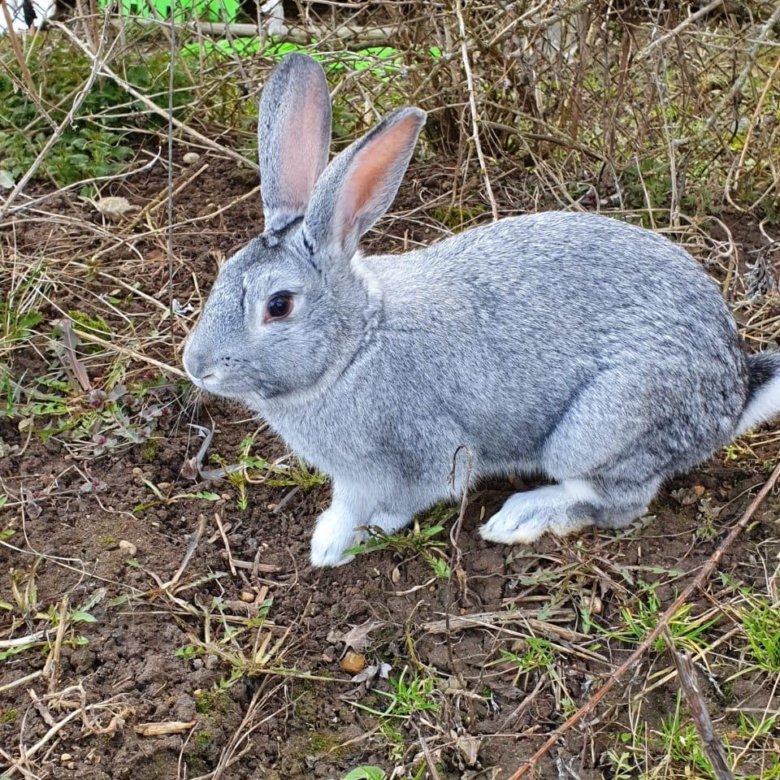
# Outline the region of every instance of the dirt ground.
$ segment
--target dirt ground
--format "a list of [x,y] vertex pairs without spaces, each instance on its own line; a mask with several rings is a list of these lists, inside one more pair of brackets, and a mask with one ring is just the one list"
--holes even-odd
[[[158,780],[174,778],[341,778],[355,766],[371,765],[408,778],[507,778],[606,681],[658,615],[712,554],[773,469],[779,439],[769,430],[743,441],[665,489],[647,516],[622,533],[595,533],[514,548],[487,544],[474,531],[516,487],[499,479],[470,496],[460,534],[451,539],[457,508],[440,508],[420,526],[444,525],[426,544],[422,530],[335,570],[312,570],[307,548],[316,515],[327,503],[330,489],[298,466],[262,425],[237,406],[194,394],[183,379],[155,365],[179,367],[181,344],[223,258],[257,232],[261,215],[254,174],[214,155],[203,155],[207,168],[177,194],[172,291],[180,316],[168,318],[169,268],[162,236],[146,227],[165,215],[152,207],[167,185],[163,164],[116,185],[110,194],[125,196],[134,209],[112,222],[73,192],[45,202],[58,221],[21,220],[0,230],[5,248],[32,254],[44,246],[50,280],[35,337],[12,354],[12,374],[19,383],[45,376],[34,411],[0,419],[0,477],[7,504],[0,511],[0,638],[0,763],[7,777]],[[740,737],[743,715],[778,712],[777,680],[744,649],[746,592],[777,596],[780,496],[772,493],[671,632],[693,654],[717,733],[727,737],[746,777],[768,776],[780,742],[776,717],[755,741]],[[537,778],[622,778],[648,776],[659,756],[666,756],[666,777],[711,777],[709,768],[686,775],[690,755],[672,751],[690,722],[664,643],[653,647],[596,711],[561,738],[536,769]],[[436,237],[435,225],[401,217],[367,241],[369,248],[397,249]],[[254,458],[248,480],[198,480],[192,462],[203,442],[190,423],[214,431],[204,469]],[[396,211],[412,210],[437,185],[436,176],[412,170]],[[74,358],[59,321],[72,312],[99,312],[101,321],[77,330]],[[761,243],[754,223],[732,219],[728,223],[745,256]],[[632,748],[639,732],[647,735],[644,758]],[[63,257],[64,242],[79,247],[79,257]],[[181,165],[177,180],[195,170]],[[56,262],[69,277],[58,282]],[[144,724],[163,724],[157,736]],[[78,383],[80,365],[89,383]]]

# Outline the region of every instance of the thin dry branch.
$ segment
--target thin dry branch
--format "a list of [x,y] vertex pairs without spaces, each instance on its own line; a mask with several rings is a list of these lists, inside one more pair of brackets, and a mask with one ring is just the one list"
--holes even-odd
[[474,80],[469,57],[466,26],[463,15],[462,0],[456,0],[455,9],[457,15],[460,37],[461,56],[466,77],[471,118],[472,138],[483,178],[486,194],[490,203],[493,218],[494,222],[499,219],[498,208],[489,176],[485,157],[481,143],[479,129],[480,118],[476,100]]
[[757,58],[762,48],[767,45],[767,39],[780,20],[780,4],[778,4],[773,13],[762,26],[752,44],[742,68],[728,92],[724,95],[719,104],[713,111],[709,119],[702,129],[701,136],[707,135],[715,125],[718,120],[722,118],[722,114],[740,92],[752,72]]
[[706,703],[699,687],[697,677],[690,656],[679,652],[674,645],[674,641],[666,628],[663,629],[663,636],[673,660],[678,673],[679,681],[693,720],[702,742],[702,746],[710,761],[717,780],[734,780],[734,775],[728,764],[723,744],[715,732]]
[[[369,27],[358,25],[342,25],[334,29],[313,26],[307,28],[284,25],[274,31],[273,37],[274,41],[282,41],[304,44],[326,37],[333,37],[353,45],[366,46],[388,42],[394,32],[394,28],[384,27]],[[223,37],[228,36],[237,38],[258,37],[264,33],[258,24],[242,23],[225,23],[192,21],[173,25],[177,31],[196,33],[204,36]],[[172,26],[168,21],[142,18],[133,20],[141,26],[165,26],[168,30]],[[120,20],[114,20],[113,25],[120,26],[124,23]]]
[[[51,134],[34,161],[11,191],[0,207],[0,221],[5,217],[12,204],[36,173],[46,157],[65,131],[73,122],[84,101],[89,94],[104,64],[104,58],[110,54],[110,49],[104,56],[103,52],[106,40],[106,25],[104,25],[97,53],[91,55],[92,67],[86,82],[75,98],[71,107],[66,116],[60,124]],[[1,5],[5,10],[5,3]]]
[[618,667],[607,682],[592,696],[590,700],[573,714],[558,728],[551,735],[535,753],[512,774],[508,780],[518,780],[533,770],[541,759],[555,746],[559,739],[584,718],[592,713],[605,696],[642,657],[666,628],[671,620],[694,592],[704,584],[713,572],[723,556],[730,548],[774,487],[780,475],[780,464],[778,464],[760,491],[720,545],[710,557],[694,580],[685,588],[659,619],[657,624],[625,662]]
[[691,24],[722,5],[723,0],[710,0],[712,1],[688,16],[679,24],[673,29],[665,33],[650,43],[637,55],[637,59],[642,59],[655,49],[667,41],[677,36]]
[[[168,120],[169,112],[159,107],[155,103],[120,76],[104,62],[98,63],[96,56],[91,51],[69,28],[58,22],[50,23],[59,29],[93,62],[93,66],[97,65],[98,74],[104,75],[111,79],[118,85],[152,112]],[[255,163],[237,152],[214,141],[174,117],[171,122],[175,127],[208,148],[212,149],[250,167],[255,167]]]

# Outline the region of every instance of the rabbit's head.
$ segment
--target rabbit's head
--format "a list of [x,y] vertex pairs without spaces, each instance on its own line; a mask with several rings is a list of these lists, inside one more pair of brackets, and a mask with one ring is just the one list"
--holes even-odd
[[359,239],[390,206],[405,171],[426,115],[416,107],[394,112],[327,165],[331,123],[330,99],[324,72],[314,60],[295,53],[285,58],[271,75],[263,91],[258,132],[265,231],[223,265],[198,322],[184,349],[184,366],[191,380],[198,386],[216,394],[239,399],[261,409],[269,399],[306,391],[348,361],[362,338],[371,309],[369,285],[353,265]]

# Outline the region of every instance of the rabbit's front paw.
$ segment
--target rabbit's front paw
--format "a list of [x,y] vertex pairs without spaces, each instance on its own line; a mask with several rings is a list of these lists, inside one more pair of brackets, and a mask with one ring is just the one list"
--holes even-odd
[[344,551],[355,545],[359,540],[357,530],[349,519],[333,508],[329,508],[319,516],[311,541],[310,561],[313,567],[330,567],[342,565],[352,560],[354,556],[344,554]]

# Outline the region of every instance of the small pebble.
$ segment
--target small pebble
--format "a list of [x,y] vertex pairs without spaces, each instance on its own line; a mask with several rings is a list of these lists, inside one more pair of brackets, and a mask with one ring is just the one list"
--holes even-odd
[[183,155],[182,160],[185,165],[193,165],[200,160],[200,154],[193,152],[189,152]]
[[247,591],[243,591],[240,595],[241,601],[247,603],[254,603],[255,598],[255,594],[251,592]]
[[61,754],[60,759],[61,763],[65,763],[69,762],[73,760],[73,756],[68,753],[65,753]]
[[366,659],[364,655],[352,651],[348,651],[340,663],[342,670],[350,674],[356,674],[362,671],[366,665]]
[[125,551],[130,557],[134,557],[137,552],[137,546],[131,542],[124,540],[119,540],[118,545],[119,549]]

